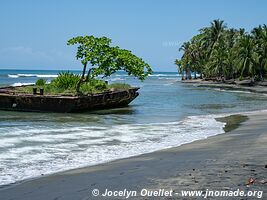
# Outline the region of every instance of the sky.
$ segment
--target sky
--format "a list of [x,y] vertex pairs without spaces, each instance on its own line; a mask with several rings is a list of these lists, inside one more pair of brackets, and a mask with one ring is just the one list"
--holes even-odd
[[173,61],[182,55],[178,50],[182,43],[190,39],[193,35],[197,34],[199,29],[209,25],[212,20],[217,19],[221,19],[225,21],[228,27],[243,28],[249,31],[254,27],[260,24],[267,24],[267,0],[23,0],[0,0],[0,69],[14,69],[61,70],[68,69],[78,70],[82,68],[81,63],[75,58],[76,46],[66,46],[67,39],[77,36],[92,35],[98,37],[105,36],[112,39],[112,45],[130,50],[136,55],[144,59],[156,71],[177,71]]

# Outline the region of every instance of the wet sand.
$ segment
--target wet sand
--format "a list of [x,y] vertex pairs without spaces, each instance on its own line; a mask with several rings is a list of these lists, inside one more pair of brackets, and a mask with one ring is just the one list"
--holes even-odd
[[[267,198],[267,122],[267,112],[260,112],[244,116],[237,115],[226,118],[218,119],[229,123],[225,128],[227,133],[215,136],[178,147],[168,149],[130,158],[123,159],[100,165],[72,170],[56,174],[27,181],[0,189],[0,200],[7,200],[75,200],[98,199],[120,199],[112,197],[92,196],[92,190],[96,188],[103,194],[106,189],[113,190],[122,190],[126,189],[139,192],[144,188],[152,190],[163,189],[168,190],[173,190],[178,193],[182,190],[234,190],[238,189],[246,191],[253,190],[260,190],[264,191],[262,199]],[[184,199],[174,195],[171,197],[160,197],[159,199]],[[158,199],[153,197],[154,198],[136,196],[128,199]],[[251,178],[256,181],[252,184],[247,186],[247,182]],[[254,199],[253,198],[236,198],[234,199]]]
[[201,79],[193,79],[191,80],[183,80],[182,83],[196,87],[205,88],[214,88],[224,90],[225,90],[244,91],[254,93],[267,94],[267,86],[258,85],[250,86],[246,86],[235,84],[230,84],[218,82],[208,81],[204,81]]

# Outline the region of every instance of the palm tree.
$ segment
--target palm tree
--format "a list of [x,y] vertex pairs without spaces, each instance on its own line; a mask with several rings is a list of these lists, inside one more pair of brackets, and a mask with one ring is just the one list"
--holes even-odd
[[234,79],[238,77],[250,76],[253,82],[255,77],[263,80],[267,72],[267,25],[262,25],[257,27],[252,30],[251,33],[247,33],[244,28],[234,29],[233,28],[227,29],[223,20],[218,19],[211,22],[211,26],[200,29],[200,33],[196,35],[189,41],[184,43],[179,50],[183,51],[183,55],[177,64],[180,71],[186,72],[186,79],[191,79],[191,73],[198,73],[208,78],[223,77],[226,79]]
[[226,58],[226,52],[224,48],[225,47],[220,47],[213,50],[212,55],[210,61],[208,63],[208,67],[211,72],[211,73],[213,76],[221,78],[226,76],[227,70],[226,72],[227,67]]
[[256,47],[256,51],[258,55],[257,63],[258,67],[258,71],[260,80],[263,80],[264,75],[267,69],[267,26],[264,24],[262,27],[261,25],[253,29],[251,33],[252,33],[253,38],[255,41]]
[[209,58],[216,45],[222,36],[224,31],[226,27],[223,20],[217,19],[215,21],[214,19],[212,23],[211,21],[211,26],[200,30],[202,31],[200,32],[204,33],[205,36],[203,38],[204,41],[208,47],[209,51],[208,52],[208,56]]
[[200,78],[202,78],[203,71],[205,64],[204,62],[206,57],[206,52],[205,48],[201,39],[202,39],[203,35],[199,34],[198,34],[191,39],[189,49],[190,63],[191,69],[194,73],[195,78],[196,80],[196,74],[198,73],[200,74]]
[[183,51],[184,53],[182,57],[182,60],[183,68],[186,72],[186,78],[184,79],[191,79],[191,75],[190,60],[190,42],[186,42],[180,47],[179,51]]
[[185,71],[183,67],[182,61],[177,59],[175,61],[176,66],[177,64],[178,73],[182,75],[182,80],[184,80],[184,71]]
[[224,75],[226,79],[231,79],[235,78],[236,70],[236,61],[237,55],[236,50],[239,33],[239,31],[235,29],[231,28],[230,29],[225,31],[222,38],[224,40],[225,48],[225,63],[226,65],[224,70],[225,74]]
[[242,78],[245,75],[249,75],[251,78],[253,82],[254,80],[255,73],[256,71],[256,67],[255,62],[257,58],[257,55],[255,51],[255,43],[251,35],[245,35],[240,39],[239,44],[239,49],[238,54],[239,60],[238,58],[239,64],[239,68],[241,72],[240,74]]
[[265,74],[267,70],[267,27],[264,23],[261,36],[261,43],[260,60],[260,64],[261,68],[260,72],[262,77],[262,79]]

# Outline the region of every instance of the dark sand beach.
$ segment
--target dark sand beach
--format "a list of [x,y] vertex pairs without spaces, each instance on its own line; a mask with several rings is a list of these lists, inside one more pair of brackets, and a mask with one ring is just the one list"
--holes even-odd
[[267,1],[232,1],[228,0],[208,1],[97,1],[15,1],[1,1],[0,12],[1,31],[0,48],[0,200],[159,200],[224,199],[245,200],[258,199],[267,200],[267,11]]
[[[158,199],[154,197],[140,197],[140,191],[144,188],[150,190],[164,189],[168,191],[172,190],[177,193],[181,193],[182,190],[226,190],[263,191],[262,199],[265,199],[267,194],[267,150],[266,146],[267,142],[267,116],[266,112],[260,112],[251,114],[233,116],[219,120],[227,121],[226,133],[177,147],[125,159],[123,159],[100,165],[73,170],[31,180],[5,187],[0,190],[0,194],[1,200],[71,200],[100,199],[121,199],[117,197],[105,197],[101,196],[106,190],[120,190],[137,191],[137,196],[129,198],[132,199]],[[160,199],[189,199],[189,197],[179,197],[179,194],[168,197],[157,197]],[[93,189],[97,189],[100,191],[100,196],[95,197],[91,194]],[[233,198],[236,199],[254,199],[251,197]],[[248,185],[250,177],[252,183]],[[229,197],[224,197],[224,199],[232,199]],[[127,197],[121,197],[122,200]]]
[[192,85],[196,87],[213,88],[224,90],[241,91],[249,92],[254,93],[267,94],[267,89],[266,82],[260,83],[255,84],[254,86],[249,86],[237,84],[231,84],[219,82],[209,81],[204,81],[201,79],[194,79],[190,80],[184,80],[181,82],[190,85]]

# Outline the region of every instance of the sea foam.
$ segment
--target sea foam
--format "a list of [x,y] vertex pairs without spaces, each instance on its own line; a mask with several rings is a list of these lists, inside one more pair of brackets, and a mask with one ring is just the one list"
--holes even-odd
[[2,150],[0,153],[0,184],[3,185],[12,183],[26,179],[40,176],[43,174],[49,174],[65,170],[103,163],[113,160],[134,156],[159,150],[178,146],[218,134],[224,133],[223,128],[225,124],[214,119],[219,115],[206,115],[202,116],[192,116],[176,122],[147,124],[130,124],[95,127],[90,126],[58,128],[48,128],[45,126],[28,128],[30,127],[0,127],[0,132],[5,133],[0,140],[0,147]]
[[52,74],[8,74],[8,77],[13,78],[17,78],[28,77],[32,77],[47,78],[54,78],[58,77],[58,75]]
[[36,83],[24,83],[18,82],[10,85],[14,87],[26,85],[32,85]]

